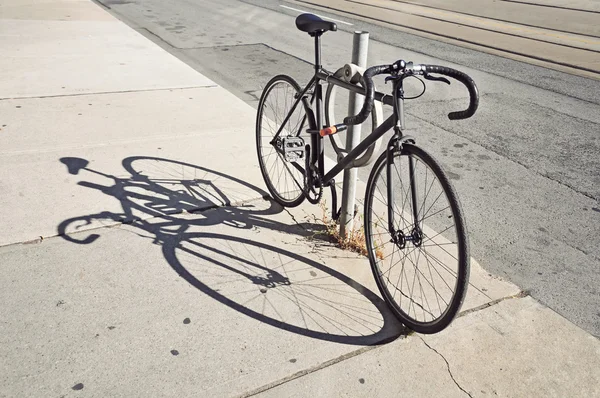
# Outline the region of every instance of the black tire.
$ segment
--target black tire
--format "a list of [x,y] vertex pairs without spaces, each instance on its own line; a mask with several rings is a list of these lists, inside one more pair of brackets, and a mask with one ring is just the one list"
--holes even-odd
[[[300,159],[297,164],[285,160],[275,147],[270,143],[279,129],[296,99],[296,94],[300,92],[300,87],[293,78],[285,75],[278,75],[269,81],[265,87],[260,99],[257,112],[256,129],[256,135],[257,151],[261,172],[268,189],[275,201],[286,207],[295,207],[302,203],[305,198],[304,191],[304,159]],[[280,137],[289,136],[302,136],[307,144],[311,141],[304,130],[315,128],[315,123],[311,113],[306,110],[310,107],[304,98],[298,105],[285,125]]]
[[[383,153],[372,169],[367,186],[365,200],[365,233],[368,255],[374,276],[381,294],[396,317],[405,325],[416,332],[426,334],[436,333],[447,327],[458,314],[467,291],[470,263],[468,239],[463,213],[455,191],[443,169],[427,152],[411,144],[404,144],[401,151],[394,153],[391,169],[391,182],[394,194],[393,202],[394,226],[398,232],[395,243],[389,229],[388,221],[387,172],[387,153]],[[413,162],[413,177],[417,207],[417,223],[414,216],[409,161]]]

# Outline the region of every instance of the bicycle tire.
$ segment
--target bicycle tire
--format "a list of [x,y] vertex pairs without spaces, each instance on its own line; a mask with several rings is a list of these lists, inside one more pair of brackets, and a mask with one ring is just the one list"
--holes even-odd
[[[258,106],[256,124],[256,141],[259,164],[263,178],[271,195],[276,202],[285,207],[294,207],[300,205],[305,198],[304,189],[305,173],[285,159],[270,143],[281,126],[300,91],[300,87],[294,79],[286,75],[278,75],[271,79],[264,88]],[[284,127],[281,134],[290,137],[299,137],[306,128],[315,129],[315,122],[305,97],[294,111]],[[284,90],[281,101],[279,93],[274,91],[277,87]],[[266,115],[270,110],[273,115]],[[267,148],[270,152],[265,155]],[[303,170],[303,164],[299,167]],[[269,100],[274,99],[274,103]]]
[[[376,162],[369,177],[365,196],[364,225],[368,256],[377,285],[384,299],[395,316],[405,325],[416,332],[426,334],[436,333],[446,328],[457,315],[466,295],[470,264],[468,237],[462,209],[454,188],[439,163],[424,150],[412,144],[404,144],[401,150],[394,152],[389,178],[387,170],[387,152],[383,153]],[[387,192],[387,187],[390,182],[394,190],[394,202],[391,207],[394,214],[394,227],[397,231],[395,241],[389,230],[387,214],[389,210]],[[413,208],[412,203],[417,203],[416,223]],[[425,294],[433,292],[431,303]],[[390,292],[390,283],[397,281]],[[413,162],[412,172],[408,162]],[[426,202],[429,196],[434,201]],[[445,202],[439,202],[440,198],[445,198]],[[390,266],[384,267],[388,259]],[[406,287],[402,282],[406,276]],[[414,187],[416,201],[412,193]],[[395,253],[399,253],[395,260]]]

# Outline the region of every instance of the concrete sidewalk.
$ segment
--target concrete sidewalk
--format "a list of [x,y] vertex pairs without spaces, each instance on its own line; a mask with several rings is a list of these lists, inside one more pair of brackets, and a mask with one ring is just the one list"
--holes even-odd
[[[432,336],[408,335],[387,310],[378,293],[366,258],[336,249],[324,237],[319,206],[282,209],[266,199],[254,148],[255,110],[86,0],[42,2],[3,1],[0,28],[0,44],[6,51],[0,63],[0,211],[0,287],[0,396],[327,396],[600,396],[600,342],[527,296],[515,286],[488,274],[474,261],[468,297],[461,316],[445,332]],[[193,178],[194,189],[183,183]]]

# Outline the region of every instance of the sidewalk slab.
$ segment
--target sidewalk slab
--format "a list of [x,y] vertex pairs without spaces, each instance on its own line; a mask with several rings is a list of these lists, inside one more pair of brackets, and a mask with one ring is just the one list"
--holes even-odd
[[[338,259],[324,258],[319,249],[303,240],[309,226],[297,226],[290,215],[269,202],[262,200],[240,208],[220,208],[200,213],[160,217],[127,225],[99,229],[25,245],[13,245],[0,248],[2,264],[0,300],[4,303],[0,311],[0,382],[2,393],[11,396],[61,396],[82,382],[86,393],[92,396],[191,396],[235,396],[319,364],[323,361],[352,353],[361,347],[396,338],[402,329],[369,285],[373,285],[369,267],[357,267],[336,249]],[[282,221],[272,220],[271,214],[278,214]]]
[[1,18],[6,19],[39,20],[49,20],[68,21],[77,20],[100,21],[114,21],[113,17],[100,8],[94,7],[96,5],[87,0],[3,0]]
[[490,308],[459,319],[452,328],[437,335],[428,336],[423,339],[448,361],[458,383],[474,395],[479,391],[500,396],[536,396],[559,397],[572,396],[587,397],[600,396],[600,341],[596,338],[530,297],[508,300]]
[[357,397],[447,396],[562,397],[591,397],[600,395],[600,342],[595,338],[529,297],[504,301],[487,309],[469,314],[456,320],[448,329],[436,335],[426,336],[413,335],[289,382],[264,391],[258,397],[348,396]]
[[[114,184],[113,176],[123,178],[132,174],[121,164],[127,159],[142,156],[168,159],[153,166],[154,177],[164,167],[163,174],[169,172],[174,178],[171,161],[178,162],[180,180],[190,177],[184,173],[196,172],[204,179],[218,179],[220,173],[233,176],[253,186],[249,187],[229,182],[219,187],[230,200],[235,202],[262,197],[266,192],[253,188],[263,185],[256,156],[253,130],[254,110],[220,87],[112,94],[100,94],[53,98],[10,100],[0,101],[3,128],[0,137],[0,220],[3,225],[20,226],[16,229],[0,231],[0,245],[56,235],[58,224],[68,217],[118,209],[120,204],[114,197],[93,194],[91,188],[78,185],[80,180],[99,185]],[[89,168],[98,173],[82,171],[80,176],[72,176],[61,159],[67,157],[84,158],[90,162]],[[207,204],[198,203],[199,208],[221,204],[214,198]],[[194,166],[185,167],[180,163],[189,163]],[[233,121],[229,115],[237,115]]]
[[0,16],[0,46],[3,50],[3,56],[0,60],[0,99],[9,98],[69,95],[89,93],[209,86],[215,86],[212,81],[203,76],[109,14],[99,6],[90,1],[63,1],[33,3],[27,2],[12,2],[2,9]]

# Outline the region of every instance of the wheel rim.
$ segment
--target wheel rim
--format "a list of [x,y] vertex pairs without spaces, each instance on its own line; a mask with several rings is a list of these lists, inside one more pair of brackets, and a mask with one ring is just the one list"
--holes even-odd
[[[286,161],[282,154],[271,143],[293,105],[298,91],[289,81],[279,80],[269,86],[260,104],[260,114],[257,125],[257,145],[259,159],[262,171],[270,191],[278,199],[286,203],[292,203],[302,198],[304,182],[304,175],[292,162]],[[308,121],[304,107],[300,103],[285,124],[279,138],[299,136],[308,126]],[[298,162],[304,162],[301,158]]]
[[[392,183],[395,188],[394,201],[394,219],[395,236],[391,235],[388,227],[386,162],[380,163],[370,190],[366,231],[368,235],[369,252],[382,293],[397,313],[412,325],[432,325],[446,318],[449,313],[456,310],[462,300],[465,271],[466,242],[464,235],[464,227],[454,193],[446,193],[444,178],[440,172],[429,166],[421,154],[404,152],[395,155],[392,170]],[[418,222],[414,222],[412,206],[413,200],[409,183],[411,173],[408,159],[413,161],[414,168],[412,174],[416,183],[417,208]]]

